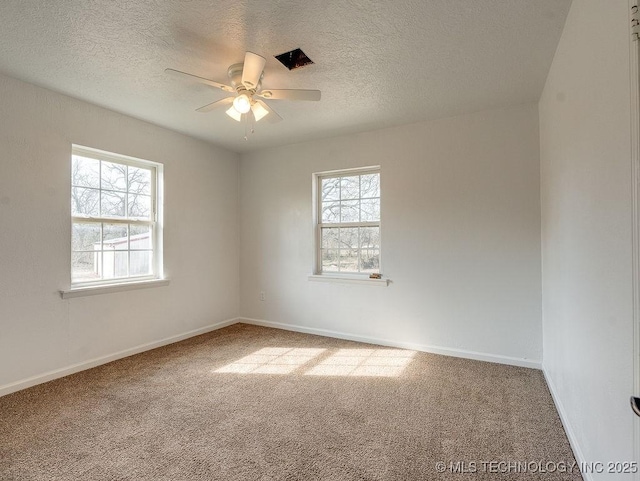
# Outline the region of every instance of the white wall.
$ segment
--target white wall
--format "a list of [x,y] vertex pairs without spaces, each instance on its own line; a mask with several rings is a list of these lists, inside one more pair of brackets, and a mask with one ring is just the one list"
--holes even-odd
[[[631,218],[630,106],[628,0],[574,0],[540,103],[542,227],[543,253],[544,368],[562,411],[575,447],[585,461],[633,461],[632,416],[627,400],[633,392],[632,255]],[[620,474],[616,479],[628,479]]]
[[[241,161],[241,313],[243,317],[398,342],[478,352],[518,360],[541,361],[541,323],[539,145],[537,105],[529,104],[508,109],[491,111],[343,137],[292,145],[243,155]],[[311,282],[306,278],[312,269],[312,176],[313,172],[381,164],[382,188],[382,273],[393,281],[388,288],[354,285]],[[259,291],[266,291],[266,301],[259,301]]]
[[[20,380],[237,317],[239,308],[238,237],[237,214],[238,155],[156,126],[0,75],[0,389]],[[170,286],[66,300],[61,300],[58,290],[70,287],[70,163],[72,143],[164,163],[165,169],[165,270],[171,281]]]

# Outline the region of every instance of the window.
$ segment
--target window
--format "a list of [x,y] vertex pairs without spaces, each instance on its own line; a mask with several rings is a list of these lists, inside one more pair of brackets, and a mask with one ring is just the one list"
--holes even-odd
[[315,184],[317,193],[316,204],[316,273],[367,274],[380,272],[380,168],[363,169],[315,174]]
[[161,278],[161,262],[159,245],[161,240],[158,194],[161,189],[160,182],[162,165],[82,147],[74,146],[72,151],[71,186],[72,237],[71,270],[72,285],[76,286],[109,284],[131,280]]

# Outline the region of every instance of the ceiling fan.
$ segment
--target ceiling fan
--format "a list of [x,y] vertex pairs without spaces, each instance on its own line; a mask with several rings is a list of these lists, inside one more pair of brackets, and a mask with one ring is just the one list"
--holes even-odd
[[292,100],[319,101],[322,93],[318,90],[288,89],[262,90],[262,81],[264,74],[265,58],[252,52],[246,52],[244,62],[232,65],[228,68],[228,75],[231,85],[221,83],[201,77],[169,68],[164,71],[172,75],[197,81],[213,87],[218,88],[231,95],[196,109],[197,112],[205,113],[220,108],[229,106],[225,113],[238,122],[243,121],[243,116],[248,121],[258,121],[266,117],[269,122],[274,123],[283,120],[263,99],[276,100]]

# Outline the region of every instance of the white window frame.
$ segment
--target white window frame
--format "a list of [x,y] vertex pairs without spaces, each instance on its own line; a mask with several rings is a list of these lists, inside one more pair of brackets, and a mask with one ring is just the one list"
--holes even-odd
[[[147,281],[155,281],[164,279],[163,270],[163,183],[164,179],[163,164],[73,144],[72,149],[72,156],[76,155],[97,160],[146,169],[150,169],[152,173],[151,188],[150,194],[152,214],[150,220],[142,220],[96,216],[75,216],[71,213],[71,226],[76,223],[96,223],[142,225],[147,225],[151,228],[152,256],[152,273],[148,275],[123,277],[90,281],[73,282],[72,267],[70,262],[71,289],[83,290],[87,288],[96,288],[129,284],[141,284]],[[70,194],[73,186],[70,181]],[[70,245],[72,254],[74,248]]]
[[[380,233],[379,262],[379,268],[378,273],[382,275],[382,178],[380,165],[376,166],[371,166],[321,172],[313,174],[312,186],[313,206],[313,227],[314,249],[313,274],[310,278],[321,276],[323,277],[361,279],[366,279],[370,281],[369,277],[370,273],[364,272],[342,272],[328,271],[326,272],[322,270],[322,228],[335,227],[341,227],[345,228],[354,227],[379,227]],[[380,174],[380,219],[376,222],[357,222],[323,223],[321,212],[322,207],[321,190],[320,186],[323,179],[328,178],[347,177],[357,175],[363,175],[375,173]]]

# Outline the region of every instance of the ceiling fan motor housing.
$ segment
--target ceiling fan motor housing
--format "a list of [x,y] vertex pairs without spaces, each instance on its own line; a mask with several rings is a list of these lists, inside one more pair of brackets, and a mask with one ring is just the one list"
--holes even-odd
[[239,93],[243,91],[247,91],[252,94],[261,90],[262,80],[264,76],[264,71],[260,76],[260,78],[257,85],[253,87],[249,88],[242,82],[242,76],[244,64],[243,63],[239,63],[230,66],[227,73],[231,84],[236,90]]

